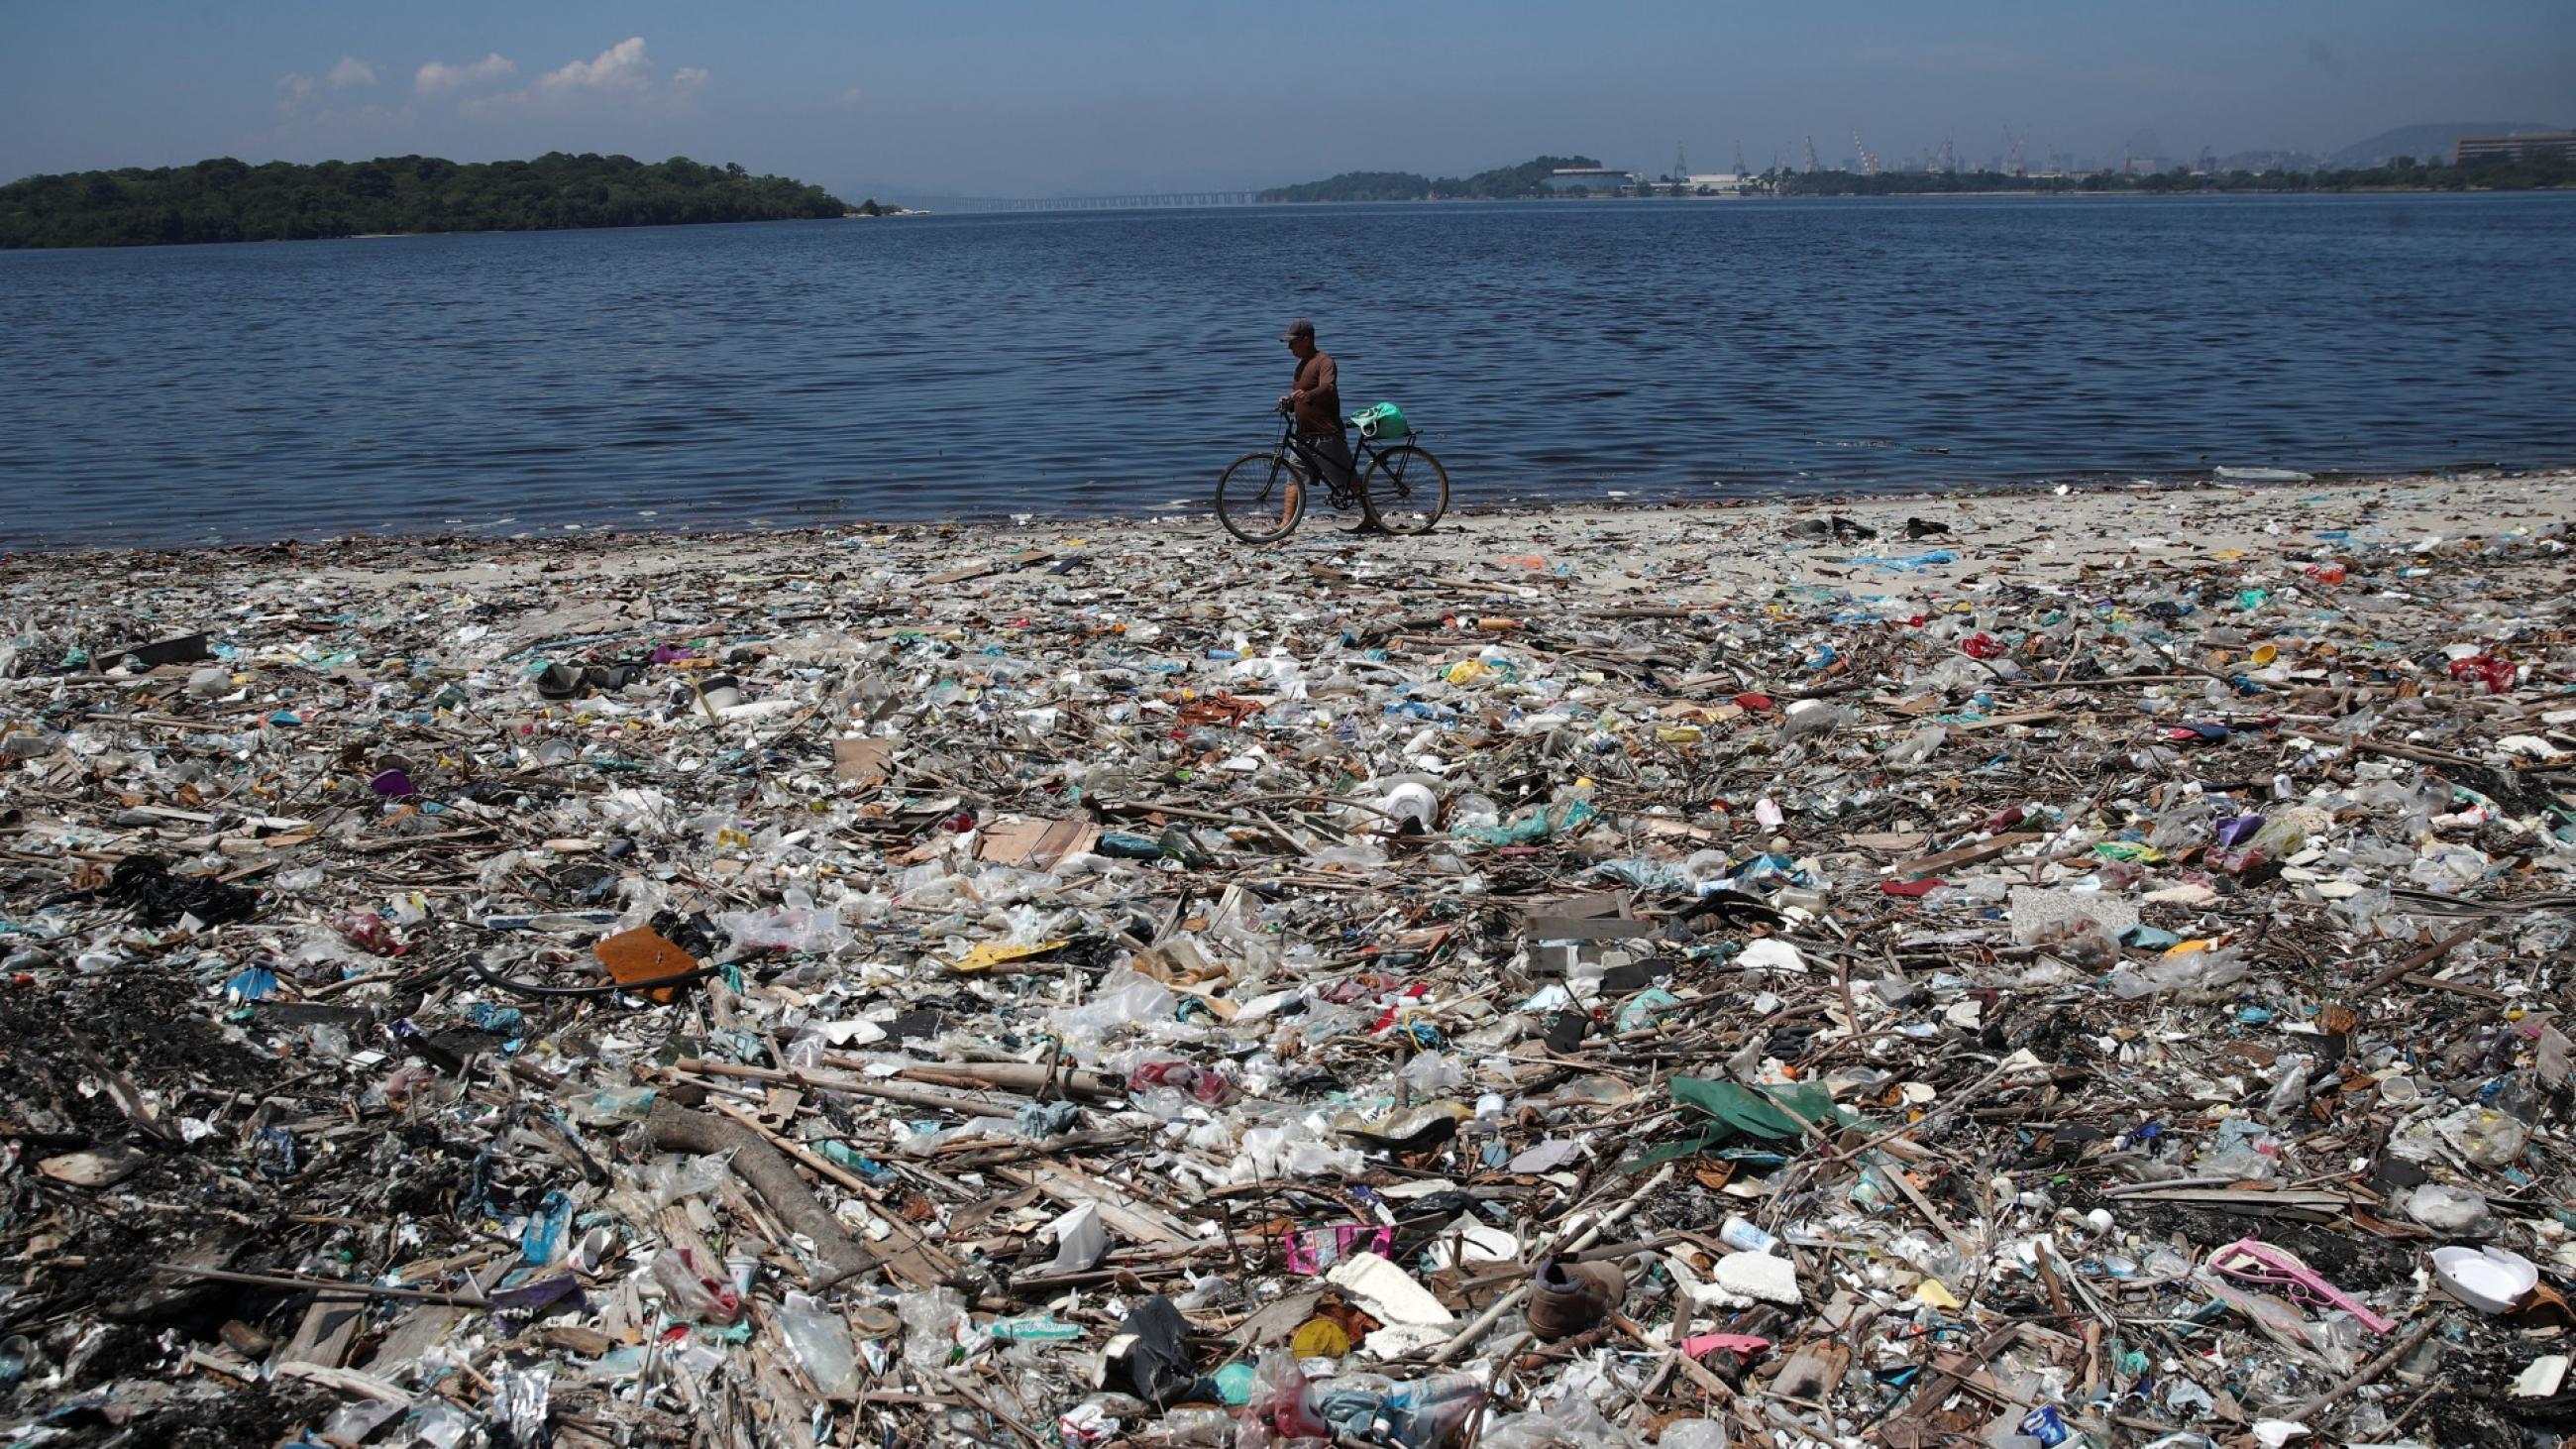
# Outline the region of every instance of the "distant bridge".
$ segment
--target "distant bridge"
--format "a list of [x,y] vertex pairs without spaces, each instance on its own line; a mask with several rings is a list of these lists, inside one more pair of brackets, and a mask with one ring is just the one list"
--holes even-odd
[[1258,201],[1257,191],[1201,191],[1084,197],[1063,197],[1015,200],[995,200],[977,205],[976,210],[1023,212],[1079,210],[1170,208],[1198,208],[1252,205]]

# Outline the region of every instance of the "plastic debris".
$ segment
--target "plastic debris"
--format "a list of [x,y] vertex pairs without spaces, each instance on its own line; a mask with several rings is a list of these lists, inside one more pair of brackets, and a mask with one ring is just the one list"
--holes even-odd
[[2576,947],[2576,654],[2561,475],[1900,500],[1817,507],[1472,516],[1397,549],[1317,539],[1262,553],[1170,521],[1045,534],[975,527],[845,528],[684,540],[436,540],[11,560],[0,708],[0,1441],[422,1446],[695,1442],[1438,1445],[2548,1443],[2563,1439],[2576,1221],[2565,1004]]

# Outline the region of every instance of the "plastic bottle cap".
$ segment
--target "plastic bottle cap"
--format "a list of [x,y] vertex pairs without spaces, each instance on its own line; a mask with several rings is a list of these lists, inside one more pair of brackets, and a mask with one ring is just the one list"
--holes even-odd
[[1291,1350],[1299,1359],[1318,1358],[1338,1358],[1350,1352],[1351,1344],[1347,1330],[1331,1319],[1313,1318],[1301,1325],[1292,1336]]

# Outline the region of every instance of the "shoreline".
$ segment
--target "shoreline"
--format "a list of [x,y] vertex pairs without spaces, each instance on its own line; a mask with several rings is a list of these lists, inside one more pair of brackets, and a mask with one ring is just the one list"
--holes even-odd
[[[962,560],[1040,549],[1098,557],[1119,549],[1144,557],[1210,552],[1230,565],[1333,556],[1378,573],[1469,562],[1534,540],[1619,534],[1631,538],[1649,575],[1701,549],[1774,575],[1782,588],[1842,577],[1852,558],[1908,557],[1975,542],[1952,563],[1881,574],[1882,581],[1973,578],[1987,547],[2039,551],[2015,563],[2099,566],[2124,558],[2162,560],[2283,546],[2292,520],[2370,530],[2382,544],[2409,530],[2436,538],[2549,526],[2576,527],[2576,466],[2484,477],[2469,504],[2458,476],[2424,473],[2362,477],[2006,487],[1768,498],[1490,505],[1454,510],[1431,533],[1414,539],[1353,538],[1340,514],[1313,512],[1287,541],[1258,548],[1234,541],[1204,508],[1115,517],[1030,515],[943,520],[849,520],[767,528],[553,532],[489,538],[470,534],[366,535],[159,547],[81,547],[0,555],[0,597],[32,583],[73,580],[111,562],[180,582],[223,572],[297,573],[347,584],[526,583],[565,574],[625,577],[861,554],[934,576],[946,571],[925,555]],[[1794,525],[1841,516],[1877,534],[1840,543],[1791,535]],[[1908,540],[1908,519],[1946,523],[1951,533]],[[1613,589],[1639,592],[1633,570]]]

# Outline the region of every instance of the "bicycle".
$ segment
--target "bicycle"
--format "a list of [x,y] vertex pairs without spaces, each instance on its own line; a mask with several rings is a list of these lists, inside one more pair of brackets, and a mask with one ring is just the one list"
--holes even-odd
[[[1256,546],[1284,539],[1303,520],[1315,479],[1332,477],[1298,433],[1293,415],[1286,408],[1281,439],[1271,450],[1250,452],[1229,465],[1219,477],[1216,495],[1218,519],[1237,539]],[[1436,458],[1411,440],[1418,435],[1408,429],[1405,440],[1389,445],[1362,429],[1353,458],[1353,483],[1330,483],[1327,504],[1338,511],[1358,504],[1367,523],[1399,537],[1428,532],[1444,513],[1450,496],[1446,471]]]

